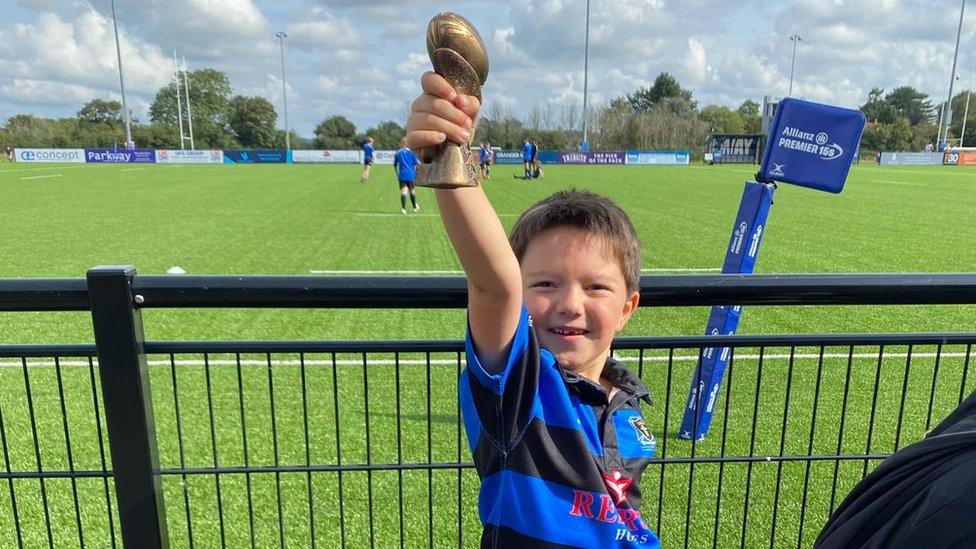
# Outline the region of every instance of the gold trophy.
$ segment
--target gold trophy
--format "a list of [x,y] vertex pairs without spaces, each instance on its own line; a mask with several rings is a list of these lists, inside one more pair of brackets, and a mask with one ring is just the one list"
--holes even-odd
[[[429,23],[426,38],[427,50],[435,72],[445,78],[459,94],[472,95],[481,99],[481,89],[487,78],[489,67],[486,49],[478,32],[468,20],[454,13],[444,12],[435,16]],[[473,165],[469,142],[455,143],[449,139],[444,142],[423,152],[415,183],[419,186],[439,188],[452,188],[476,186],[480,184],[479,176]]]

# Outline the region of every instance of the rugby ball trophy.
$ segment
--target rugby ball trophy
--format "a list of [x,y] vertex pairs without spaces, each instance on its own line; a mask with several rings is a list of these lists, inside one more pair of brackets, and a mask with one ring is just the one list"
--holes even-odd
[[[428,25],[426,40],[427,51],[435,72],[445,78],[459,94],[472,95],[481,100],[481,89],[487,78],[489,67],[487,52],[483,41],[475,27],[465,18],[455,13],[445,12],[435,16]],[[457,143],[449,139],[423,152],[415,185],[436,188],[453,188],[479,186],[480,178],[472,163],[470,142]]]

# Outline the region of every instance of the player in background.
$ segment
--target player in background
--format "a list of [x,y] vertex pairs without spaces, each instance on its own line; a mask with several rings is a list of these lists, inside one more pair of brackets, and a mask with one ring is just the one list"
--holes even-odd
[[415,213],[420,209],[418,204],[414,187],[414,182],[416,175],[416,166],[420,164],[420,160],[412,150],[406,147],[405,140],[402,140],[400,149],[395,153],[393,166],[397,176],[400,192],[401,214],[407,214],[406,201],[408,193]]
[[362,175],[361,176],[361,182],[365,184],[368,180],[373,162],[374,147],[373,146],[373,139],[367,136],[366,140],[362,147],[364,155]]
[[483,141],[479,150],[479,162],[481,175],[483,179],[490,179],[490,167],[493,153],[488,142],[487,141]]
[[523,179],[527,180],[531,179],[531,170],[533,158],[532,150],[532,146],[528,138],[525,138],[522,149],[523,156],[524,172]]

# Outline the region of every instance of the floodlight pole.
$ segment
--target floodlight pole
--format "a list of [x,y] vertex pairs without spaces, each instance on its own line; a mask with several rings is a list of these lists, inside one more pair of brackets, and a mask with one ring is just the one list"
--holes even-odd
[[127,106],[125,91],[122,60],[120,46],[116,17],[115,2],[111,0],[111,7],[113,20],[113,24],[117,53],[118,65],[122,102],[123,113],[126,135],[126,148],[132,143],[130,116]]
[[588,142],[587,103],[588,79],[588,50],[590,7],[590,0],[587,0],[586,5],[586,21],[585,36],[584,59],[584,77],[583,100],[583,108],[582,112],[583,124],[583,137],[582,139],[584,143]]
[[797,42],[803,41],[799,34],[795,34],[789,37],[792,43],[793,41],[792,55],[789,85],[788,97],[792,97],[792,93],[794,74]]
[[[949,128],[951,124],[952,107],[951,103],[953,90],[953,86],[956,75],[956,68],[962,27],[965,9],[966,0],[962,0],[961,9],[958,27],[952,66],[950,74],[948,93],[948,98],[943,113],[945,132],[944,138],[945,148],[948,148],[948,139]],[[942,137],[943,125],[943,121],[940,119],[939,136]]]
[[287,38],[287,34],[281,31],[278,31],[275,36],[279,38],[281,63],[282,84],[283,102],[284,109],[285,137],[286,150],[290,150],[290,142],[288,116],[287,105],[287,99],[285,73],[284,50],[284,39]]

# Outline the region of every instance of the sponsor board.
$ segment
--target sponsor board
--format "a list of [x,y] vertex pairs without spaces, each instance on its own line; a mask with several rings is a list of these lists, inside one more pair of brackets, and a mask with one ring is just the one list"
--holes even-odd
[[20,162],[71,163],[85,163],[85,149],[45,149],[23,148],[15,148],[15,161]]
[[390,150],[374,150],[373,161],[374,164],[392,165],[393,164],[396,151]]
[[294,163],[360,163],[362,160],[362,152],[358,150],[292,150],[292,159]]
[[219,150],[156,150],[156,163],[181,164],[219,164],[223,163],[223,151]]
[[121,149],[99,148],[85,148],[85,161],[89,163],[156,163],[156,158],[155,150],[149,149]]
[[626,161],[626,153],[623,151],[597,151],[593,152],[559,152],[558,164],[609,165],[623,165]]
[[227,164],[246,163],[287,163],[287,151],[283,150],[249,150],[231,149],[223,151],[223,162]]
[[690,151],[627,151],[626,158],[626,164],[631,165],[688,165],[690,162]]
[[495,164],[523,164],[522,151],[505,150],[495,150]]
[[967,166],[976,165],[976,151],[959,151],[956,153],[958,156],[956,164],[960,166]]
[[762,162],[757,177],[762,182],[778,181],[835,193],[841,192],[852,164],[865,123],[865,116],[861,111],[820,104],[787,97],[779,102],[764,150]]
[[925,153],[927,152],[901,152],[895,151],[893,152],[882,152],[879,163],[882,165],[942,165],[944,160],[943,153],[935,152]]

